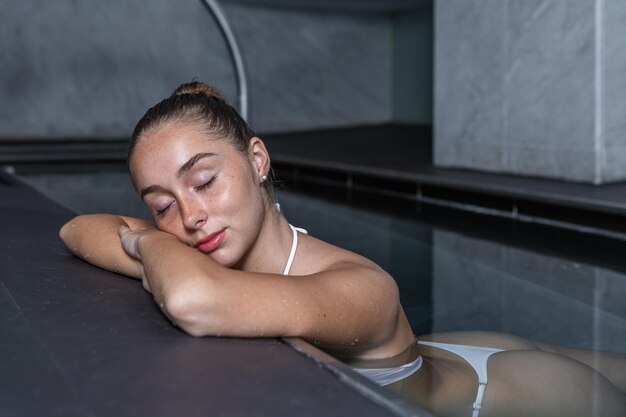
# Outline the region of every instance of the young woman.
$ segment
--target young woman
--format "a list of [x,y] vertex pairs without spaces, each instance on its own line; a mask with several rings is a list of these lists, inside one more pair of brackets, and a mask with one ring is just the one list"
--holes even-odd
[[396,283],[385,271],[366,258],[311,237],[289,224],[274,202],[270,179],[270,158],[264,144],[225,100],[209,87],[199,82],[181,85],[172,95],[147,111],[134,130],[129,149],[129,164],[132,180],[140,196],[153,213],[154,222],[116,215],[80,215],[63,226],[59,234],[72,253],[99,267],[140,279],[170,321],[193,336],[301,337],[355,366],[360,373],[409,397],[439,416],[549,415],[570,416],[625,416],[626,361],[622,355],[553,347],[506,335],[471,332],[421,336],[416,340],[400,305]]

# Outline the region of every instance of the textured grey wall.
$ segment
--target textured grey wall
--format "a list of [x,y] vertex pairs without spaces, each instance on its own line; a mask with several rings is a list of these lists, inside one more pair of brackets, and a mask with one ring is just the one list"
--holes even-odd
[[232,8],[228,11],[244,49],[250,75],[251,91],[251,115],[254,127],[258,130],[269,131],[279,131],[347,125],[370,124],[389,121],[392,113],[391,94],[391,21],[386,16],[354,15],[308,12],[298,12],[281,9]]
[[[174,86],[195,77],[214,84],[233,102],[236,97],[234,73],[223,41],[216,25],[199,0],[173,2],[166,0],[58,1],[25,0],[0,3],[0,138],[39,137],[126,137],[146,108],[171,92]],[[251,105],[251,124],[259,131],[283,131],[312,128],[385,122],[391,119],[390,20],[384,15],[353,15],[255,7],[232,4],[225,7],[225,12],[241,44],[249,73]]]
[[435,161],[438,166],[459,167],[598,183],[626,178],[626,164],[620,163],[626,155],[626,126],[624,122],[626,115],[626,49],[622,40],[626,30],[621,22],[626,13],[626,6],[621,0],[521,0],[438,0],[436,4]]
[[603,64],[603,71],[601,75],[602,88],[599,92],[602,98],[601,118],[603,122],[601,131],[599,132],[603,153],[598,156],[601,161],[602,177],[609,179],[624,179],[626,166],[626,45],[623,41],[626,37],[626,2],[619,0],[604,0],[605,6],[603,16],[603,46],[600,54]]
[[394,15],[393,24],[393,116],[395,121],[407,123],[416,123],[432,125],[433,89],[433,13],[431,9]]

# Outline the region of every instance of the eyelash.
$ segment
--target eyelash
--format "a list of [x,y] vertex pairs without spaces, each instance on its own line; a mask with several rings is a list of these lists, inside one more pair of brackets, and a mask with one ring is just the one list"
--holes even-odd
[[[210,186],[213,182],[217,176],[213,176],[210,180],[198,186],[194,187],[195,192],[196,191],[201,191],[205,189]],[[171,202],[169,205],[162,209],[156,209],[156,216],[159,217],[163,215],[168,209],[171,205]]]
[[205,189],[210,186],[213,182],[215,180],[216,176],[213,176],[213,177],[203,184],[200,185],[195,187],[194,188],[195,191],[201,191]]
[[163,215],[167,210],[170,207],[171,203],[169,205],[162,209],[156,209],[156,216],[158,217]]

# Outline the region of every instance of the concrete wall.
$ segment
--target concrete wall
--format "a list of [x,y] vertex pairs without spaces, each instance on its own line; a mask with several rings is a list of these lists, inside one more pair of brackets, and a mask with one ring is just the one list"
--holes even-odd
[[602,60],[601,89],[602,104],[601,111],[602,129],[599,133],[602,140],[603,153],[599,155],[601,159],[602,177],[610,180],[615,179],[624,179],[626,167],[626,48],[624,41],[626,34],[626,2],[619,0],[604,0],[604,11],[602,18],[603,29],[601,33],[603,41],[600,56]]
[[626,6],[619,0],[523,0],[440,0],[436,2],[435,91],[435,164],[442,167],[457,167],[598,183],[626,179],[626,164],[621,163],[625,154],[626,83],[623,75],[626,71],[626,48],[622,41],[626,30],[622,24]]
[[432,125],[433,89],[433,15],[432,8],[405,13],[394,15],[393,23],[393,119],[397,122]]
[[[166,0],[58,1],[25,0],[0,3],[0,138],[41,137],[127,137],[138,119],[148,107],[170,93],[177,84],[196,78],[213,84],[234,102],[236,98],[234,73],[222,38],[210,15],[199,0],[170,1]],[[324,127],[385,122],[391,120],[391,25],[388,16],[375,14],[348,14],[256,7],[228,3],[224,9],[241,44],[249,75],[252,125],[257,131],[272,132]]]

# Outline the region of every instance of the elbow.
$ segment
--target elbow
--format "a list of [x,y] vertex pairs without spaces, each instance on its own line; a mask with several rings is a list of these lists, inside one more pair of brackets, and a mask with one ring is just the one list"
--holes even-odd
[[72,221],[71,219],[70,221],[66,223],[60,228],[59,233],[59,238],[65,243],[67,243],[68,236],[70,227],[72,227],[69,225],[73,222]]
[[214,302],[209,295],[209,292],[200,290],[189,285],[179,288],[165,295],[162,307],[165,313],[175,325],[190,335],[197,337],[220,334],[217,324],[217,313]]
[[78,217],[75,217],[63,225],[59,230],[59,238],[63,241],[66,246],[70,247],[70,245],[76,235],[72,233],[74,230],[76,225],[76,221]]
[[[81,219],[85,217],[85,215],[79,215],[66,222],[59,230],[59,238],[67,245],[72,240],[73,236],[76,236],[75,230],[80,228],[80,223]],[[78,223],[78,228],[76,227]]]

